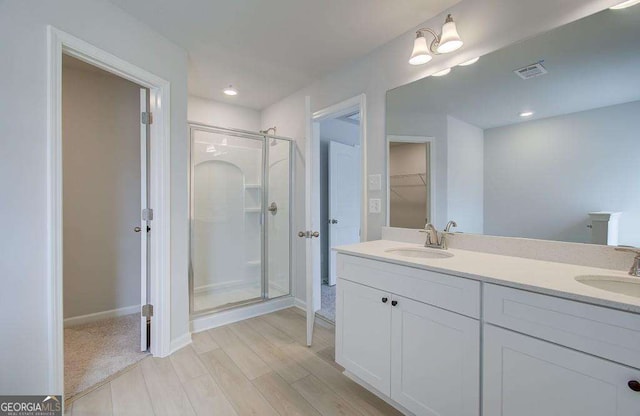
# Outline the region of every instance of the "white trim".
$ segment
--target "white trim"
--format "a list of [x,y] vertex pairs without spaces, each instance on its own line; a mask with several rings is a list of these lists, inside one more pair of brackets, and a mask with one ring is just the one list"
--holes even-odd
[[[367,147],[366,120],[367,116],[366,105],[366,94],[361,94],[317,111],[312,113],[312,122],[316,123],[329,118],[334,118],[349,114],[355,110],[360,110],[360,120],[359,129],[360,135],[361,169],[361,179],[362,183],[361,192],[361,241],[367,241],[367,185]],[[314,132],[312,132],[312,140],[320,140],[320,138],[315,136]],[[313,155],[313,157],[319,157],[319,155]]]
[[138,313],[142,310],[140,305],[133,305],[131,306],[125,307],[99,312],[71,317],[64,319],[64,328],[69,327],[115,317],[123,316]]
[[63,339],[62,260],[62,148],[61,115],[62,53],[67,54],[149,89],[151,98],[150,111],[154,113],[154,121],[150,128],[152,140],[150,170],[158,174],[151,176],[150,191],[150,205],[154,210],[153,231],[150,254],[151,280],[151,301],[154,305],[154,317],[152,321],[152,354],[161,357],[170,354],[170,255],[170,86],[169,82],[84,41],[48,25],[47,29],[48,45],[47,111],[47,228],[48,250],[48,311],[49,345],[48,356],[50,364],[49,383],[50,391],[61,395],[64,391]]
[[386,139],[386,153],[385,162],[386,182],[387,186],[386,193],[386,225],[390,228],[390,187],[389,172],[390,142],[417,143],[430,143],[429,149],[430,157],[429,165],[430,173],[430,189],[431,195],[429,196],[430,200],[430,221],[432,224],[436,224],[436,201],[437,197],[436,186],[436,142],[435,137],[423,136],[388,135]]
[[170,354],[172,354],[177,351],[187,346],[192,343],[191,333],[189,332],[171,341],[170,348]]
[[304,311],[306,311],[306,302],[300,299],[296,298],[294,300],[294,304],[293,306]]
[[294,298],[291,296],[286,296],[267,301],[241,307],[231,309],[195,318],[191,322],[191,332],[196,333],[247,319],[254,317],[259,316],[294,306]]

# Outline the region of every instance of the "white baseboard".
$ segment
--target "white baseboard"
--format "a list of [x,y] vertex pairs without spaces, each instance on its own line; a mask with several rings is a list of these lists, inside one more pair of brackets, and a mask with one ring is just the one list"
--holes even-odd
[[306,302],[300,299],[296,298],[295,298],[294,302],[294,306],[306,312]]
[[64,319],[64,327],[68,327],[98,321],[104,319],[127,315],[141,312],[140,305],[133,305],[131,306],[109,310],[90,314],[67,318]]
[[171,341],[170,348],[170,354],[172,354],[178,350],[183,348],[188,345],[191,344],[192,341],[191,337],[191,333],[189,332]]
[[294,306],[294,298],[290,296],[278,298],[264,302],[245,306],[215,313],[209,315],[193,318],[190,325],[192,333],[201,332],[210,329],[229,324],[254,317],[266,314]]

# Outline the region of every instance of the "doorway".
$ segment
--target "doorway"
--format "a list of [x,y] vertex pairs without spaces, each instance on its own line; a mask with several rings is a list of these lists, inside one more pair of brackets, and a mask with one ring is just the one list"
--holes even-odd
[[[305,188],[306,217],[305,224],[307,229],[298,233],[299,237],[305,238],[306,266],[306,285],[307,344],[312,345],[313,329],[316,318],[316,312],[320,312],[318,318],[331,322],[336,319],[326,314],[331,314],[330,307],[335,311],[335,283],[335,274],[330,271],[335,269],[335,256],[331,250],[332,246],[341,245],[366,241],[366,211],[365,204],[367,192],[364,179],[366,171],[366,96],[362,94],[312,113],[310,97],[306,97],[307,133]],[[350,125],[355,132],[350,140],[343,134],[331,136],[329,125],[339,123]],[[325,302],[328,312],[322,310],[322,290],[324,286],[325,292]],[[326,153],[324,170],[321,166],[323,145]],[[333,182],[336,186],[331,186],[330,172],[333,172]],[[331,153],[335,166],[331,167]],[[326,183],[323,196],[322,182]],[[320,138],[325,135],[324,146]],[[324,276],[327,284],[321,284]],[[341,143],[339,135],[347,144]]]
[[359,191],[362,185],[361,172],[360,135],[360,110],[351,113],[330,118],[320,121],[320,205],[321,227],[320,233],[321,255],[321,306],[317,314],[330,322],[335,322],[336,267],[336,253],[332,251],[333,247],[360,242],[361,212],[361,199]]
[[140,117],[148,108],[148,89],[68,55],[62,57],[62,126],[63,290],[65,399],[72,398],[145,357],[149,348],[150,318],[141,314],[141,307],[146,304],[148,281],[148,237],[151,230],[149,221],[142,218],[142,213],[147,207],[148,171],[148,137],[146,125]]

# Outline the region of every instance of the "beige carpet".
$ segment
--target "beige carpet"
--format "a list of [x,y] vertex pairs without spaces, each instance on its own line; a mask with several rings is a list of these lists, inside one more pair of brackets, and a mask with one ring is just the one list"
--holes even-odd
[[91,323],[65,328],[64,333],[64,356],[65,399],[69,399],[98,384],[144,358],[148,353],[140,351],[140,315],[137,313],[120,317],[107,319]]

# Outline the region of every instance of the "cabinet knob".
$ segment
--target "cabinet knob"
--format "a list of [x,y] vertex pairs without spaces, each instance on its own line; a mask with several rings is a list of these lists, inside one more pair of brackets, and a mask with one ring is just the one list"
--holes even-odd
[[398,303],[398,301],[394,300],[392,300],[391,304],[393,305],[391,306],[396,306]]
[[640,392],[640,382],[636,380],[630,380],[628,383],[629,388],[634,391],[636,392]]
[[388,299],[387,297],[384,297],[381,299],[383,303],[387,303]]

